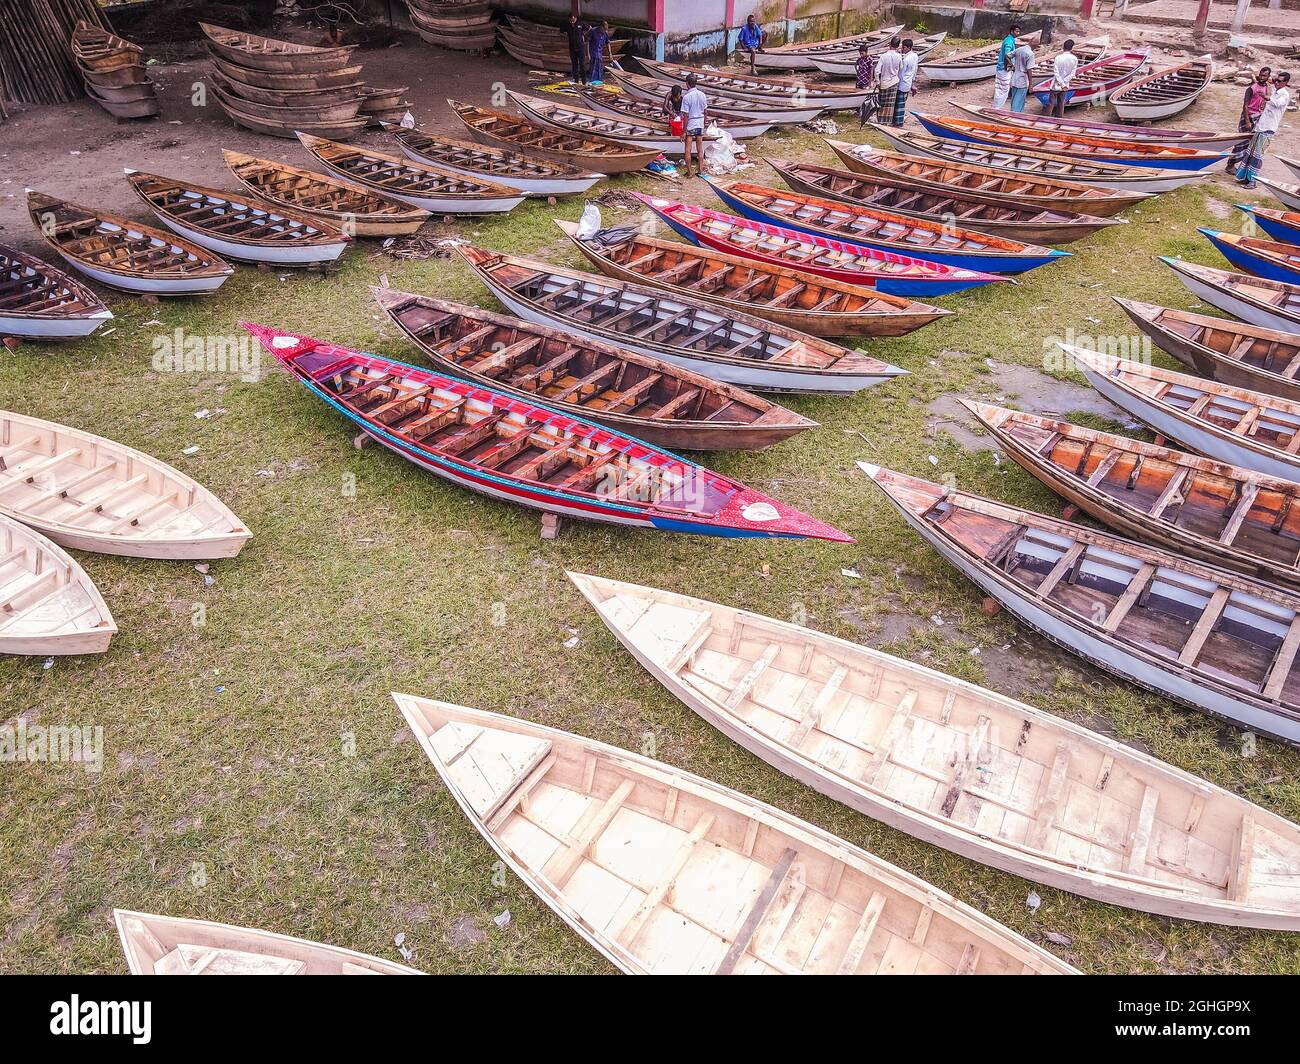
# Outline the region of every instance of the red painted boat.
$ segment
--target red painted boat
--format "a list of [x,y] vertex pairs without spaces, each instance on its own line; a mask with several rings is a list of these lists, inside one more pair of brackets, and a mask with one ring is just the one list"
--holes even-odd
[[544,405],[429,370],[265,326],[241,323],[302,385],[357,425],[367,436],[422,469],[486,495],[559,515],[631,526],[727,537],[810,538],[853,543],[852,537],[778,501],[669,452]]

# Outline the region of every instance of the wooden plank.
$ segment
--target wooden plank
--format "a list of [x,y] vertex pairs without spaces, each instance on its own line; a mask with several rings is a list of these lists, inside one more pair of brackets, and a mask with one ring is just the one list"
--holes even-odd
[[885,896],[878,892],[873,892],[867,903],[844,956],[838,969],[838,974],[843,975],[856,974],[886,902]]
[[1145,789],[1137,820],[1137,824],[1132,835],[1124,867],[1127,873],[1142,874],[1148,862],[1159,792],[1157,788],[1148,785]]
[[1067,786],[1070,757],[1068,746],[1064,743],[1059,743],[1053,764],[1040,789],[1032,816],[1032,820],[1025,844],[1032,849],[1043,849],[1048,832],[1054,825],[1055,815]]
[[911,711],[918,697],[918,693],[914,690],[909,689],[901,700],[877,748],[876,753],[862,774],[863,781],[868,784],[872,783],[882,767],[889,759],[893,747],[901,737],[904,729],[910,719]]
[[1155,572],[1155,566],[1151,563],[1147,562],[1142,564],[1130,581],[1128,586],[1109,612],[1102,627],[1105,632],[1115,632],[1127,614],[1137,602],[1140,596],[1145,590]]
[[1235,901],[1243,901],[1247,899],[1250,888],[1250,875],[1256,843],[1256,826],[1252,816],[1248,813],[1243,816],[1237,835],[1237,843],[1231,867],[1228,888],[1228,899]]
[[703,814],[683,841],[664,871],[664,875],[647,894],[642,903],[615,937],[618,942],[630,948],[637,935],[659,905],[663,903],[675,884],[677,878],[716,819],[712,814]]
[[1164,511],[1175,502],[1183,501],[1182,490],[1183,486],[1190,477],[1192,472],[1191,467],[1185,466],[1179,468],[1169,480],[1154,504],[1148,512],[1152,518],[1160,518]]
[[734,710],[748,696],[760,677],[771,665],[780,652],[781,646],[775,642],[767,647],[762,656],[755,661],[737,684],[728,694],[723,704],[728,710]]
[[981,950],[972,943],[968,943],[956,968],[954,974],[961,975],[970,975],[975,973]]
[[813,697],[806,709],[802,709],[806,696],[815,687],[811,683],[795,707],[795,712],[802,714],[789,742],[790,747],[797,748],[804,742],[811,731],[818,726],[822,715],[848,675],[848,669],[839,667]]
[[1232,592],[1228,586],[1220,586],[1211,597],[1196,625],[1179,655],[1178,660],[1181,665],[1188,666],[1193,665],[1220,618]]
[[1078,562],[1086,549],[1087,545],[1082,542],[1076,542],[1062,554],[1037,589],[1037,595],[1043,599],[1047,599],[1055,587]]
[[1292,670],[1297,651],[1300,647],[1300,613],[1295,614],[1288,630],[1274,657],[1262,690],[1263,697],[1272,700],[1278,699]]
[[787,848],[778,861],[747,914],[738,933],[714,973],[720,975],[731,974],[745,953],[760,925],[776,898],[777,893],[789,874],[798,854],[793,848]]
[[1219,544],[1230,545],[1240,529],[1244,521],[1254,504],[1260,489],[1258,483],[1253,481],[1247,483],[1239,496],[1228,521],[1218,539]]
[[591,815],[584,817],[578,834],[571,843],[555,853],[541,870],[541,875],[558,889],[562,889],[589,849],[613,819],[634,788],[634,781],[626,778],[611,796],[600,806],[593,805]]

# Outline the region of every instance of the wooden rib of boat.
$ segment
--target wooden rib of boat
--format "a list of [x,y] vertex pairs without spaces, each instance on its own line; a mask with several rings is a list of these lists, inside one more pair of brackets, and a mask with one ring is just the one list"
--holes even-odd
[[[1086,65],[1101,59],[1110,49],[1110,34],[1104,34],[1077,42],[1073,51],[1080,65]],[[1050,51],[1035,61],[1028,74],[1030,86],[1053,75],[1055,55]]]
[[932,298],[1007,279],[1000,275],[958,268],[758,222],[689,205],[633,193],[669,226],[692,243],[794,272],[871,288],[884,294],[916,298]]
[[1300,334],[1300,285],[1293,285],[1245,274],[1223,271],[1163,256],[1158,259],[1172,269],[1184,285],[1200,299],[1237,318],[1268,329]]
[[1188,559],[1172,552],[1054,519],[875,466],[858,463],[910,525],[952,565],[1024,623],[1066,649],[1116,675],[1257,733],[1300,745],[1300,669],[1292,669],[1300,638],[1300,594]]
[[1270,194],[1289,211],[1294,212],[1300,211],[1300,185],[1271,181],[1257,174],[1255,179],[1258,184],[1263,185]]
[[648,285],[674,294],[706,298],[719,306],[761,317],[816,336],[903,336],[952,312],[902,297],[890,296],[865,287],[818,278],[690,244],[666,241],[641,233],[638,228],[602,229],[592,239],[578,239],[576,224],[556,219],[555,223],[585,256],[605,274],[619,280]]
[[160,114],[160,107],[151,81],[138,88],[146,90],[142,92],[137,89],[101,89],[88,82],[85,85],[86,94],[108,113],[119,119],[149,118]]
[[893,214],[889,212],[735,180],[720,181],[703,176],[724,204],[743,216],[763,223],[780,226],[955,267],[998,273],[1018,273],[1042,266],[1070,253],[987,234],[945,223]]
[[1198,171],[1225,158],[1224,153],[1184,147],[1134,142],[1114,141],[1079,135],[1005,126],[955,117],[913,112],[924,127],[934,136],[1006,148],[1055,154],[1097,163],[1188,171]]
[[[761,121],[776,125],[793,125],[809,121],[820,115],[825,108],[819,103],[797,100],[759,99],[726,93],[713,88],[708,95],[710,116],[732,118],[743,121]],[[611,67],[606,73],[606,80],[613,83],[628,95],[661,105],[671,89],[671,83],[649,76]]]
[[936,192],[956,191],[974,194],[1000,203],[1044,209],[1065,209],[1097,217],[1110,217],[1149,198],[1147,193],[1121,191],[1099,186],[1016,173],[954,160],[943,160],[879,149],[867,144],[855,144],[827,139],[827,143],[851,172],[906,182],[916,188]]
[[[286,103],[269,103],[248,95],[241,95],[236,85],[223,77],[218,71],[208,71],[209,88],[215,88],[223,99],[230,99],[243,113],[292,129],[310,125],[333,124],[348,122],[357,116],[360,106],[359,85],[353,88],[340,99],[312,100],[303,101],[301,96],[286,97]],[[249,90],[264,94],[271,94],[272,90]],[[323,90],[332,93],[333,89]]]
[[1214,65],[1212,57],[1207,54],[1197,59],[1150,73],[1124,85],[1110,95],[1109,100],[1120,119],[1134,121],[1148,121],[1171,117],[1189,107],[1213,81]]
[[1263,278],[1289,284],[1300,283],[1300,247],[1292,243],[1244,236],[1211,229],[1207,227],[1197,228],[1234,267]]
[[279,72],[258,70],[227,61],[216,54],[212,54],[212,60],[216,70],[236,85],[247,85],[268,90],[283,92],[309,91],[355,85],[361,82],[362,69],[360,65],[346,66],[333,71],[313,72]]
[[1087,161],[1082,158],[978,143],[872,124],[872,128],[901,152],[952,161],[970,163],[1017,174],[1065,180],[1128,192],[1157,193],[1171,191],[1208,178],[1208,173],[1183,170],[1171,170]]
[[[813,59],[813,63],[817,70],[832,77],[850,78],[855,76],[858,53],[857,48],[844,51],[817,55]],[[947,31],[919,37],[914,40],[914,52],[921,61],[946,40]]]
[[144,51],[140,46],[85,20],[78,20],[71,38],[71,52],[77,64],[83,71],[106,72],[125,66],[139,65]]
[[428,211],[381,195],[365,187],[284,163],[225,149],[223,155],[227,166],[246,189],[264,201],[316,218],[357,237],[383,237],[407,235],[415,232],[431,216]]
[[417,7],[408,7],[409,17],[417,33],[425,42],[441,47],[463,51],[489,51],[498,39],[496,25],[490,20],[462,26],[448,25],[426,15]]
[[76,279],[42,260],[8,245],[0,244],[0,336],[53,341],[79,339],[89,335],[113,316],[96,294]]
[[1098,217],[1056,207],[1014,206],[1004,201],[988,199],[978,194],[953,191],[933,192],[918,188],[910,180],[871,176],[812,164],[781,162],[765,159],[790,189],[816,197],[949,225],[956,218],[964,228],[1017,241],[1050,244],[1068,243],[1125,221]]
[[526,198],[522,190],[370,149],[364,149],[300,133],[299,140],[308,151],[338,176],[372,189],[388,197],[442,215],[498,213],[509,212]]
[[1194,559],[1239,571],[1262,580],[1294,588],[1300,587],[1300,507],[1300,484],[1179,451],[1059,421],[962,399],[962,403],[993,435],[1009,454],[1042,482],[1099,521],[1118,532]]
[[449,106],[477,141],[515,151],[521,151],[553,161],[608,175],[631,172],[643,169],[658,156],[657,151],[602,137],[561,132],[538,125],[514,114],[448,100]]
[[862,44],[866,44],[870,53],[877,54],[887,49],[890,38],[904,29],[903,24],[897,24],[864,33],[811,42],[793,42],[765,50],[755,55],[754,62],[757,67],[772,69],[816,70],[812,60],[813,55],[841,52],[849,50],[857,51]]
[[277,73],[310,73],[335,72],[347,65],[355,46],[319,47],[274,39],[246,32],[199,22],[200,27],[207,38],[209,49],[222,58],[239,66]]
[[419,971],[387,960],[343,948],[275,933],[200,920],[187,919],[114,909],[114,920],[130,974],[137,975],[423,975]]
[[[1115,740],[1001,695],[902,659],[784,621],[672,592],[572,572],[567,574],[615,636],[668,691],[733,741],[779,770],[834,799],[922,840],[1015,875],[1108,903],[1185,919],[1288,930],[1300,928],[1293,861],[1277,862],[1279,853],[1300,855],[1300,826]],[[1243,856],[1239,836],[1245,824],[1251,850]]]
[[0,410],[0,513],[37,530],[63,547],[119,556],[165,559],[214,559],[235,557],[252,536],[237,516],[205,487],[162,461],[131,448],[87,432],[13,412]]
[[405,155],[412,160],[476,178],[506,184],[533,196],[559,196],[582,193],[602,179],[605,175],[527,153],[427,132],[420,129],[389,126],[385,130],[392,135]]
[[694,75],[700,88],[707,93],[721,91],[733,96],[798,104],[818,104],[827,110],[857,109],[870,93],[866,91],[848,91],[844,89],[809,83],[799,79],[777,78],[735,73],[655,60],[638,56],[637,61],[649,75],[667,83],[685,85],[688,77]]
[[[1065,98],[1065,106],[1069,107],[1094,104],[1106,101],[1111,95],[1134,81],[1149,65],[1150,49],[1105,55],[1092,62],[1080,64],[1068,85]],[[1038,84],[1031,90],[1043,107],[1050,107],[1051,78]]]
[[[656,130],[665,135],[671,135],[671,126],[665,115],[661,101],[643,98],[621,91],[610,90],[602,86],[594,87],[587,86],[578,89],[577,96],[587,110],[612,116],[618,119]],[[737,140],[753,139],[769,131],[775,123],[769,119],[753,120],[711,113],[709,117],[709,125],[716,125]]]
[[[996,75],[998,58],[1001,48],[1001,42],[934,59],[927,56],[919,65],[919,70],[931,81],[937,83],[963,83],[991,78]],[[1017,38],[1017,44],[1036,48],[1041,44],[1042,30]]]
[[1072,974],[1074,969],[984,915],[898,868],[790,815],[728,788],[625,750],[519,719],[394,692],[396,705],[458,805],[497,854],[572,929],[626,974]]
[[696,450],[761,449],[814,426],[814,422],[744,390],[627,349],[589,340],[576,341],[571,333],[471,307],[390,289],[372,288],[376,301],[415,345],[442,370],[530,400],[537,399],[573,415],[583,417],[661,447]]
[[73,266],[93,280],[127,292],[160,295],[182,295],[206,293],[217,289],[234,271],[222,258],[194,243],[125,218],[72,204],[28,189],[28,207],[33,223],[47,244]]
[[299,383],[351,421],[366,436],[425,471],[485,495],[557,515],[641,528],[733,538],[813,538],[852,543],[851,537],[764,494],[664,450],[541,403],[454,377],[275,329],[242,323]]
[[1048,113],[1017,112],[986,106],[974,106],[949,100],[951,104],[977,121],[1050,132],[1060,132],[1111,140],[1139,142],[1220,151],[1230,151],[1249,137],[1249,133],[1172,129],[1162,127],[1100,122],[1085,118],[1055,116]]
[[220,88],[215,79],[208,85],[220,108],[235,124],[260,133],[285,139],[296,139],[299,133],[303,133],[338,140],[345,140],[363,131],[367,124],[367,119],[360,117],[336,121],[310,122],[295,119],[291,116],[280,118],[265,118],[265,109],[256,114],[245,106],[249,101],[234,97]]
[[719,307],[704,298],[666,293],[662,290],[460,244],[457,248],[481,280],[504,306],[519,317],[660,359],[723,382],[760,390],[849,394],[904,374],[904,370],[866,355],[751,315]]
[[1235,208],[1248,215],[1263,232],[1274,241],[1295,246],[1300,245],[1300,213],[1284,211],[1244,204],[1237,204]]
[[527,121],[539,127],[557,131],[563,134],[600,138],[669,155],[681,155],[684,151],[684,138],[673,134],[667,125],[650,125],[574,106],[558,99],[549,100],[506,90],[506,95]]
[[57,656],[104,653],[118,629],[97,587],[79,564],[57,545],[38,532],[0,513],[0,654],[23,656]]

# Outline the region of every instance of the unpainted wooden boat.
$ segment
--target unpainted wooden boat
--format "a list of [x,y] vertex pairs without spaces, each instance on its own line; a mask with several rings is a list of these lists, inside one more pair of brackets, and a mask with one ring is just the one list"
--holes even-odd
[[1296,179],[1300,181],[1300,161],[1283,155],[1276,155],[1275,158],[1284,164]]
[[79,564],[57,545],[38,532],[0,513],[0,654],[23,656],[59,656],[104,653],[118,629],[98,589]]
[[417,33],[425,42],[436,46],[463,51],[489,51],[496,42],[497,32],[495,24],[489,20],[467,25],[449,25],[430,17],[417,7],[408,7],[409,17]]
[[419,971],[391,961],[347,949],[262,930],[203,921],[114,909],[114,920],[130,974],[135,975],[423,975]]
[[[672,129],[665,115],[661,100],[641,97],[624,91],[611,89],[601,86],[586,86],[578,90],[578,98],[586,108],[666,132]],[[751,139],[768,131],[775,124],[771,119],[754,120],[717,114],[710,109],[709,124],[716,124],[737,140]]]
[[[1068,85],[1064,102],[1066,107],[1091,106],[1105,101],[1118,91],[1135,80],[1149,65],[1150,48],[1139,51],[1107,54],[1091,62],[1081,63]],[[1050,108],[1050,93],[1052,82],[1050,78],[1036,84],[1031,90],[1043,108]]]
[[630,974],[1072,974],[1074,968],[923,881],[789,814],[674,767],[595,741],[523,720],[395,692],[396,705],[458,805],[497,854],[570,927],[619,969]]
[[362,113],[378,113],[400,107],[406,106],[405,95],[410,86],[399,86],[394,88],[387,88],[367,87],[363,89],[361,109]]
[[522,202],[526,195],[522,190],[378,151],[339,143],[303,133],[298,138],[304,147],[330,170],[342,178],[362,185],[389,197],[439,215],[507,213]]
[[449,106],[477,141],[515,151],[520,151],[584,170],[610,175],[642,170],[657,157],[658,151],[627,143],[590,135],[560,132],[534,123],[511,113],[468,105],[448,99]]
[[320,47],[274,39],[246,32],[199,22],[199,26],[207,38],[209,49],[222,58],[236,65],[275,73],[310,73],[335,72],[347,65],[355,46],[340,46]]
[[849,170],[855,173],[901,181],[927,191],[972,193],[990,200],[1017,206],[1068,210],[1097,217],[1110,217],[1151,197],[1146,193],[1126,192],[1099,186],[1016,173],[981,165],[877,149],[867,144],[855,144],[827,139],[827,143]]
[[1007,279],[1000,275],[959,268],[803,232],[637,193],[632,193],[670,227],[691,242],[725,253],[755,260],[779,268],[874,289],[885,294],[915,298],[932,298]]
[[719,91],[727,94],[761,101],[769,99],[800,106],[806,103],[820,105],[823,110],[857,109],[871,93],[865,90],[847,90],[797,79],[767,77],[709,69],[637,56],[637,62],[649,75],[667,83],[685,85],[688,77],[694,75],[699,86],[706,94]]
[[371,288],[376,301],[402,331],[439,369],[530,400],[534,399],[662,447],[694,450],[761,449],[813,427],[816,423],[746,391],[628,349],[585,339],[575,341],[574,334],[476,308],[385,288]]
[[903,24],[897,24],[864,33],[810,42],[793,42],[765,50],[754,56],[755,65],[760,68],[775,69],[816,70],[812,60],[813,55],[843,52],[849,50],[857,51],[864,43],[872,54],[877,54],[886,50],[891,37],[904,29]]
[[1112,226],[1126,224],[1123,220],[1091,216],[1057,206],[1049,208],[1013,204],[973,193],[954,190],[930,191],[919,188],[909,179],[869,175],[806,163],[777,161],[770,158],[765,160],[791,189],[814,197],[839,201],[854,207],[867,207],[907,218],[916,218],[950,226],[958,219],[964,228],[1025,243],[1057,244],[1072,242]]
[[363,186],[273,160],[262,159],[225,148],[223,156],[232,173],[248,191],[265,201],[323,221],[355,237],[384,237],[408,235],[415,232],[430,216],[428,211],[379,194]]
[[289,208],[275,208],[263,205],[258,199],[126,168],[125,173],[138,196],[171,231],[228,259],[286,267],[320,267],[336,261],[347,249],[352,239],[339,229]]
[[246,106],[249,102],[223,91],[213,78],[208,86],[221,109],[235,124],[262,134],[288,139],[296,139],[300,133],[337,140],[345,140],[358,134],[366,128],[368,120],[364,117],[316,122],[296,119],[291,116],[274,118],[266,117],[265,109],[260,109],[262,113],[255,113]]
[[1285,211],[1245,204],[1237,204],[1235,208],[1248,215],[1265,234],[1273,240],[1294,246],[1300,245],[1300,212]]
[[[819,71],[832,77],[849,78],[855,76],[858,53],[857,48],[849,50],[819,55],[813,58],[813,64]],[[914,38],[913,52],[922,61],[946,39],[947,31]]]
[[943,673],[784,621],[672,592],[572,572],[568,575],[617,638],[655,678],[688,707],[745,749],[819,792],[934,845],[1024,878],[1112,904],[1184,919],[1287,930],[1299,928],[1300,827],[1235,795],[1096,732]]
[[1293,285],[1245,274],[1219,270],[1169,257],[1161,256],[1159,260],[1173,270],[1181,282],[1195,295],[1211,305],[1239,319],[1262,327],[1290,333],[1300,333],[1300,285]]
[[761,317],[816,336],[900,336],[948,315],[952,312],[902,297],[885,295],[870,288],[824,279],[703,247],[664,240],[641,233],[638,228],[603,229],[590,239],[578,239],[576,224],[557,219],[555,223],[596,267],[612,278],[661,288],[671,294],[706,298],[719,306]]
[[1207,54],[1197,59],[1153,72],[1129,82],[1110,94],[1109,101],[1121,119],[1132,121],[1150,121],[1171,117],[1189,108],[1213,81],[1214,65],[1212,57]]
[[122,217],[72,204],[29,189],[27,199],[31,220],[47,244],[74,267],[95,281],[131,293],[174,296],[206,293],[216,290],[233,272],[233,267],[214,253],[190,241]]
[[105,72],[128,66],[140,65],[143,51],[140,46],[83,19],[77,22],[72,35],[70,45],[73,57],[81,71]]
[[[996,76],[998,59],[1002,42],[998,43],[944,56],[937,59],[927,57],[919,64],[919,71],[932,82],[954,84],[988,79]],[[1041,44],[1042,30],[1017,38],[1017,45],[1036,48]]]
[[1068,252],[983,233],[954,225],[826,199],[799,192],[787,192],[739,180],[718,180],[702,175],[724,204],[742,216],[765,224],[784,226],[804,232],[955,267],[1001,274],[1021,273],[1068,256]]
[[565,134],[586,137],[597,137],[668,155],[680,155],[684,153],[684,137],[673,134],[666,124],[651,125],[575,106],[559,99],[545,99],[506,90],[506,95],[527,121],[537,126]]
[[1230,151],[1249,137],[1249,133],[1190,130],[1097,121],[1088,118],[1055,116],[1049,113],[1021,112],[981,105],[969,105],[950,100],[950,104],[975,120],[1019,128],[1035,129],[1048,132],[1061,132],[1110,140],[1129,141],[1219,151]]
[[154,117],[162,112],[151,81],[141,86],[124,89],[102,89],[87,81],[85,85],[86,94],[108,113],[119,119],[132,119]]
[[91,334],[113,315],[93,291],[68,274],[37,258],[8,245],[0,244],[0,336],[51,341],[80,339]]
[[1231,264],[1240,269],[1263,278],[1290,284],[1300,283],[1300,247],[1291,243],[1244,236],[1211,229],[1207,227],[1198,227],[1198,231],[1204,235]]
[[[1300,668],[1292,670],[1300,639],[1300,594],[1191,560],[1176,553],[1054,519],[872,465],[858,463],[910,525],[954,567],[1024,623],[1075,654],[1123,678],[1250,731],[1300,745]],[[1286,868],[1284,879],[1294,881],[1295,865]]]
[[1279,202],[1289,211],[1300,211],[1300,185],[1271,181],[1257,174],[1255,178],[1257,183],[1264,186],[1275,199]]
[[358,65],[347,66],[331,71],[309,72],[282,72],[258,70],[225,60],[218,54],[212,52],[211,57],[216,70],[237,85],[247,85],[268,90],[284,92],[295,92],[347,87],[359,84],[362,78],[362,67]]
[[582,193],[602,179],[605,175],[523,152],[428,132],[419,129],[388,125],[384,130],[392,135],[407,158],[479,179],[506,184],[533,196],[560,196]]
[[140,61],[104,71],[81,69],[80,73],[84,81],[98,90],[123,88],[150,83],[146,65]]
[[[710,117],[734,119],[741,121],[762,121],[774,125],[794,125],[813,120],[825,110],[821,103],[802,101],[798,99],[760,98],[731,94],[713,88],[708,95]],[[661,105],[670,92],[672,83],[611,66],[606,72],[606,82],[613,84],[628,95]]]
[[[246,94],[241,94],[237,85],[214,70],[208,72],[209,86],[222,98],[234,102],[240,110],[254,117],[289,128],[296,129],[302,126],[344,123],[357,117],[361,101],[359,84],[340,98],[300,102],[301,94],[287,98],[284,103],[267,102],[251,94],[256,93],[263,97],[272,94],[273,90],[251,88]],[[335,89],[312,91],[334,93]]]
[[237,556],[252,535],[237,516],[202,485],[159,459],[93,434],[26,415],[0,410],[0,513],[37,530],[63,547],[119,556],[165,559],[217,559]]
[[851,537],[764,494],[671,453],[544,404],[454,377],[275,329],[242,323],[299,383],[351,421],[366,436],[425,471],[485,495],[557,515],[626,526],[734,538],[813,538],[852,543]]

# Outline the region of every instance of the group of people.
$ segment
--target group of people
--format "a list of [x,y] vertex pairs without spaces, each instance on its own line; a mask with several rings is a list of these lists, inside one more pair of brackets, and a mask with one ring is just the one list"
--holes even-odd
[[1265,66],[1258,71],[1253,81],[1246,89],[1238,126],[1238,132],[1251,134],[1250,138],[1239,145],[1230,156],[1226,165],[1227,171],[1235,173],[1237,183],[1248,189],[1256,188],[1255,176],[1262,166],[1263,159],[1274,137],[1280,128],[1283,117],[1291,101],[1290,74],[1280,70],[1275,76],[1270,67]]
[[576,15],[571,15],[565,29],[571,64],[571,81],[575,84],[598,86],[603,85],[605,60],[609,51],[611,32],[609,23],[603,20],[592,26]]
[[[1000,44],[996,64],[993,103],[994,108],[1007,108],[1015,112],[1024,112],[1027,104],[1036,57],[1034,50],[1027,42],[1020,41],[1021,25],[1012,23]],[[1049,95],[1048,112],[1063,117],[1070,84],[1079,66],[1079,59],[1074,53],[1075,42],[1068,38],[1062,46],[1062,50],[1053,60]]]

